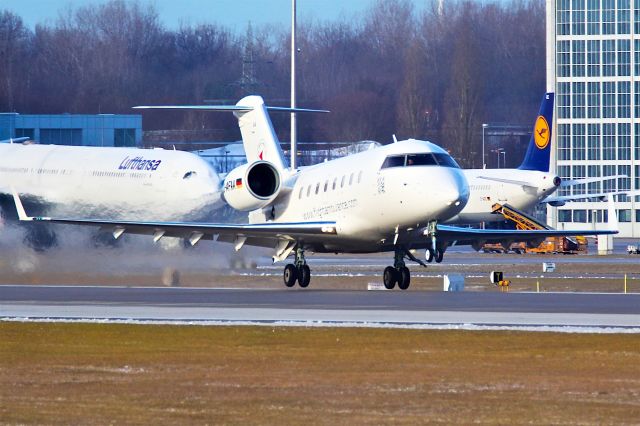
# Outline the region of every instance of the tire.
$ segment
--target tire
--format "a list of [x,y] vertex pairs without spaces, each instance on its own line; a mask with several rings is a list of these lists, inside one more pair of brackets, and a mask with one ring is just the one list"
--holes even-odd
[[399,280],[398,281],[398,285],[399,289],[403,290],[407,290],[409,288],[410,284],[410,273],[409,269],[405,266],[400,268],[398,272],[397,272]]
[[396,269],[390,266],[389,266],[385,268],[383,275],[383,281],[385,288],[390,290],[394,288],[397,280],[397,273]]
[[444,253],[444,251],[440,249],[436,249],[435,258],[436,263],[441,263],[443,259]]
[[432,262],[434,258],[434,254],[432,249],[427,249],[426,254],[426,260],[429,264],[430,263]]
[[287,264],[284,269],[283,280],[284,278],[284,284],[288,287],[293,287],[295,284],[298,277],[297,268],[292,264]]
[[309,266],[305,264],[300,267],[297,272],[298,274],[298,282],[300,287],[304,288],[308,287],[311,278],[311,274]]

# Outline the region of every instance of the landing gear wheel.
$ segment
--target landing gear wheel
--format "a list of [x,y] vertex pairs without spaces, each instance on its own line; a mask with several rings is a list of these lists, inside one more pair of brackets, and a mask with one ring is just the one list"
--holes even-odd
[[297,272],[298,274],[298,282],[300,287],[305,288],[309,285],[311,277],[311,274],[309,266],[305,264],[300,267]]
[[287,287],[293,287],[298,277],[298,272],[296,267],[292,264],[287,264],[284,269],[284,275],[283,273],[284,282]]
[[441,263],[443,259],[444,251],[441,249],[436,249],[435,258],[436,263]]
[[430,263],[432,262],[434,258],[434,254],[433,249],[427,249],[426,254],[426,260],[429,264]]
[[410,284],[410,273],[409,269],[405,266],[403,267],[402,267],[396,272],[398,276],[398,285],[399,289],[404,290],[408,289]]
[[383,275],[383,281],[385,288],[390,290],[394,288],[396,283],[396,281],[398,281],[397,277],[397,273],[396,269],[390,266],[389,266],[385,268]]

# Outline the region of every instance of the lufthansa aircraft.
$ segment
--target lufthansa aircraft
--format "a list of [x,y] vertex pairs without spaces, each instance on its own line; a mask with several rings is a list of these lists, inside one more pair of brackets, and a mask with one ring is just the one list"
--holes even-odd
[[[0,147],[0,200],[10,201],[13,187],[22,194],[29,209],[47,215],[94,217],[103,219],[168,220],[202,220],[209,217],[212,211],[222,206],[220,187],[220,179],[210,165],[196,155],[184,152],[155,149],[149,150],[130,148],[111,148],[2,143]],[[50,245],[30,234],[33,230],[28,228],[27,232],[36,248],[42,248]]]
[[297,170],[287,167],[264,102],[260,96],[247,96],[233,106],[177,106],[147,108],[172,108],[219,111],[232,110],[238,119],[248,163],[230,172],[225,178],[223,198],[232,208],[249,212],[247,224],[194,223],[158,221],[112,220],[29,217],[22,206],[16,187],[14,197],[20,220],[109,227],[116,238],[125,233],[153,235],[155,242],[164,237],[182,237],[194,244],[203,239],[231,242],[238,251],[246,244],[273,248],[273,261],[283,261],[293,254],[295,261],[284,267],[284,283],[291,288],[297,281],[302,288],[309,285],[311,274],[304,255],[304,251],[345,253],[394,252],[393,265],[384,269],[383,282],[389,290],[397,284],[403,290],[410,286],[410,273],[405,264],[405,258],[425,265],[413,256],[411,249],[429,249],[440,261],[447,247],[456,241],[488,241],[508,238],[540,241],[552,235],[614,234],[618,231],[566,231],[550,230],[522,231],[469,229],[440,224],[460,213],[469,198],[469,188],[463,172],[447,152],[430,142],[415,140],[406,140]]
[[502,221],[503,217],[492,213],[492,206],[497,203],[506,204],[520,211],[531,212],[537,204],[542,203],[558,206],[568,201],[590,198],[602,198],[612,194],[599,193],[565,196],[551,196],[558,188],[624,177],[619,175],[584,179],[564,180],[550,171],[550,156],[552,148],[552,129],[554,93],[546,93],[543,98],[524,160],[518,168],[512,169],[503,168],[495,169],[465,169],[464,173],[470,187],[470,195],[466,207],[457,215],[445,222],[449,224],[470,224],[483,222]]

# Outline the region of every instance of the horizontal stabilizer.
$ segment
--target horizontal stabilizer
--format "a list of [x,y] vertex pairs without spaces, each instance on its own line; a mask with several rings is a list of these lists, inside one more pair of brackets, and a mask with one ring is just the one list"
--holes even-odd
[[[235,112],[247,112],[251,111],[255,108],[251,106],[227,105],[158,105],[156,106],[136,106],[132,109],[162,109],[185,110],[194,110],[205,111],[222,112],[226,111]],[[295,113],[328,113],[328,110],[324,110],[300,108],[276,107],[266,106],[267,111]]]
[[562,180],[560,186],[563,187],[571,186],[602,181],[620,178],[630,178],[626,175],[613,175],[611,176],[596,177],[584,178],[573,179],[567,180]]
[[478,179],[481,179],[493,181],[504,183],[517,185],[522,186],[535,187],[528,181],[524,181],[508,179],[484,176],[479,176]]

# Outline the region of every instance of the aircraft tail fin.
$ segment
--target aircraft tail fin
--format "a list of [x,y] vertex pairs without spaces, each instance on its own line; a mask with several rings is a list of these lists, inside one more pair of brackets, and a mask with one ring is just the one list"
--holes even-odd
[[245,111],[234,111],[241,133],[246,157],[249,164],[259,161],[267,161],[274,165],[280,172],[287,167],[287,164],[277,136],[262,97],[258,96],[247,96],[239,101],[235,106],[250,107]]
[[552,148],[551,143],[553,119],[554,93],[550,92],[544,95],[529,144],[523,162],[518,168],[522,170],[536,170],[545,172],[549,172],[550,158]]
[[196,105],[174,106],[138,106],[133,109],[170,109],[212,111],[232,111],[237,118],[242,136],[244,148],[248,163],[253,163],[257,161],[268,161],[281,171],[287,168],[287,163],[269,115],[267,111],[286,112],[327,112],[329,111],[298,108],[278,107],[266,106],[261,96],[251,95],[243,98],[234,105]]

